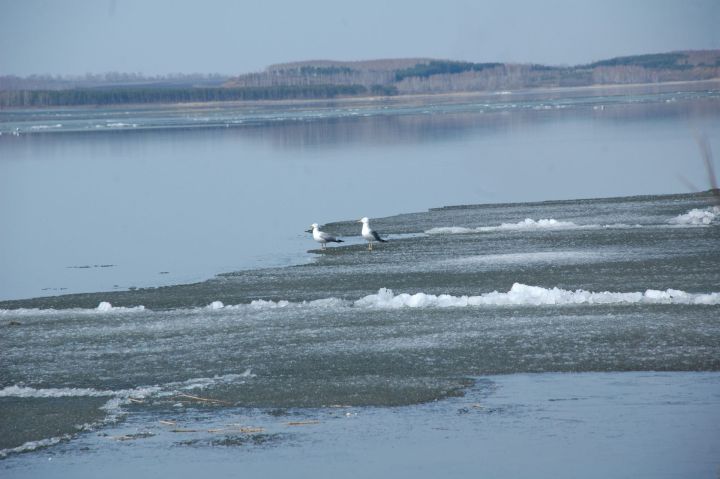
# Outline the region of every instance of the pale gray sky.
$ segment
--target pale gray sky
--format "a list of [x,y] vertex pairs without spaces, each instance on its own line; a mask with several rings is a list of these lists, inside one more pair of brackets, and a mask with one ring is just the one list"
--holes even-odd
[[114,71],[159,74],[175,72],[217,72],[234,74],[260,70],[272,63],[310,59],[336,59],[349,60],[419,56],[474,61],[498,61],[555,64],[578,64],[616,56],[686,49],[720,49],[720,0],[448,0],[438,1],[408,0],[304,0],[239,1],[235,0],[0,0],[0,74],[78,74]]

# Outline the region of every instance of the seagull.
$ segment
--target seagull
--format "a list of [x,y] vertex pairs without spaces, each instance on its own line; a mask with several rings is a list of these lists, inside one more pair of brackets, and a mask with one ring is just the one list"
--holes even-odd
[[345,241],[338,239],[331,235],[327,233],[320,231],[317,223],[313,223],[311,226],[312,230],[313,239],[317,242],[321,244],[321,249],[326,249],[326,243],[331,242],[341,243]]
[[369,219],[366,217],[362,217],[358,222],[363,224],[361,234],[368,242],[368,250],[372,252],[372,247],[373,241],[386,242],[388,241],[381,238],[377,232],[373,230],[369,227]]

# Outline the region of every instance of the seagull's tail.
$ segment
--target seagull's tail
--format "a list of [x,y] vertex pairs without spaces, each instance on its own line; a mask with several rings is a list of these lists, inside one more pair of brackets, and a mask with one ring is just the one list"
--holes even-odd
[[338,239],[334,239],[334,242],[339,243],[345,242],[343,241],[345,240]]
[[380,238],[379,236],[377,239],[380,242],[388,242],[388,240]]

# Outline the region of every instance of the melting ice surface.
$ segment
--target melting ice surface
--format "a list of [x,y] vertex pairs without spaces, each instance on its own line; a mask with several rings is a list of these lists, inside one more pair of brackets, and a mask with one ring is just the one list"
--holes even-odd
[[[188,285],[42,298],[1,303],[3,367],[0,371],[0,408],[9,413],[1,431],[3,455],[76,442],[88,431],[105,430],[145,416],[150,425],[180,415],[188,420],[207,410],[303,411],[311,415],[319,408],[411,405],[462,396],[478,376],[512,373],[599,371],[703,371],[720,369],[719,282],[718,224],[715,216],[707,222],[677,218],[704,218],[717,212],[708,194],[507,205],[464,206],[376,219],[373,226],[392,238],[370,253],[360,241],[318,252],[316,261],[304,265],[243,271]],[[466,224],[473,234],[425,234],[428,230]],[[329,230],[348,237],[357,227],[349,221],[326,225]],[[555,218],[551,221],[525,221],[521,218]],[[65,416],[52,415],[58,408],[68,411]]]
[[[676,102],[656,121],[647,121],[644,110],[603,108],[590,123],[578,107],[511,116],[442,106],[443,115],[396,114],[316,120],[278,120],[274,128],[259,120],[250,128],[170,130],[191,120],[171,117],[160,133],[130,115],[90,119],[115,133],[61,133],[79,125],[66,118],[35,120],[34,126],[64,125],[1,138],[3,195],[28,201],[0,215],[9,235],[0,254],[4,299],[0,304],[0,476],[38,477],[99,470],[95,458],[116,477],[133,477],[148,464],[177,464],[179,477],[211,457],[262,478],[280,456],[280,472],[299,471],[314,457],[326,466],[328,454],[360,462],[379,450],[430,458],[451,438],[449,469],[426,469],[438,477],[483,449],[488,460],[472,464],[473,473],[497,463],[518,464],[517,441],[528,438],[528,451],[549,443],[542,457],[564,457],[570,443],[579,457],[602,457],[657,477],[647,464],[672,465],[680,478],[712,475],[719,432],[713,428],[720,366],[718,212],[713,195],[699,194],[497,204],[549,197],[533,187],[560,188],[561,198],[673,191],[662,183],[644,183],[649,164],[673,178],[677,158],[690,159],[696,148],[682,129],[690,112],[701,125],[718,125],[710,95],[704,95],[684,111]],[[304,231],[309,223],[346,218],[322,227],[349,241],[321,252]],[[391,239],[368,253],[353,219],[372,215],[374,228]],[[51,281],[46,292],[28,293],[21,285],[72,277],[84,278],[84,287]],[[589,460],[572,469],[598,477],[621,475]],[[334,201],[321,201],[307,193],[311,183],[320,184]],[[585,175],[576,181],[559,181],[558,172],[575,171],[580,161]],[[605,143],[610,154],[599,148],[573,154],[588,138]],[[306,469],[307,477],[344,475],[321,467]],[[535,156],[541,150],[557,161],[544,170]],[[249,224],[263,232],[263,242],[247,234]],[[510,186],[524,198],[496,196]],[[462,205],[397,215],[443,204]],[[359,197],[369,211],[356,211]],[[172,266],[197,275],[175,274]],[[637,403],[648,413],[639,420]]]

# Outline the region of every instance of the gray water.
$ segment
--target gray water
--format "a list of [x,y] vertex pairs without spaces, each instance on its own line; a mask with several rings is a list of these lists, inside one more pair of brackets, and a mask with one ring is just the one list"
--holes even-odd
[[[647,437],[667,433],[696,437],[692,426],[717,403],[720,362],[720,209],[712,193],[632,196],[582,200],[577,188],[591,187],[608,194],[621,193],[628,176],[636,178],[634,193],[651,193],[664,187],[663,170],[681,169],[690,180],[701,178],[702,164],[680,125],[719,123],[714,96],[643,105],[647,119],[628,102],[625,116],[585,107],[495,116],[492,128],[482,113],[371,116],[232,128],[89,133],[65,132],[3,137],[3,168],[26,182],[2,191],[28,200],[2,215],[8,238],[2,278],[11,285],[0,304],[0,442],[6,473],[27,477],[45,470],[44,460],[59,451],[80,475],[117,451],[114,443],[132,441],[138,468],[159,455],[172,460],[183,449],[202,455],[219,447],[261,451],[266,461],[291,456],[295,446],[317,458],[330,456],[334,442],[367,448],[381,426],[396,418],[418,425],[391,463],[440,439],[435,433],[450,421],[458,449],[481,428],[515,425],[533,435],[542,428],[548,401],[536,388],[546,380],[559,392],[598,380],[605,385],[589,395],[608,408],[604,435],[624,430],[622,417],[610,414],[610,389],[623,409],[642,399],[653,412],[664,410],[656,392],[697,412],[669,425],[641,429]],[[526,373],[538,377],[520,386],[521,406],[535,414],[489,405]],[[347,242],[321,252],[303,230],[315,220]],[[355,219],[364,214],[389,241],[368,252]],[[673,471],[712,470],[718,438],[708,429],[708,448],[683,455],[704,461],[700,469],[678,467]],[[489,199],[475,188],[479,182],[501,191],[503,170],[518,180],[492,204],[472,205]],[[340,423],[294,432],[353,414],[363,418],[356,443]],[[48,296],[32,293],[39,283],[26,271],[35,268],[42,277],[69,286]],[[575,153],[554,157],[562,167],[543,174],[548,162],[536,157],[566,149]],[[570,197],[562,201],[499,203],[504,199],[529,199]],[[703,393],[688,399],[680,393],[686,383]],[[574,434],[558,427],[559,447]],[[447,419],[483,411],[468,423]],[[653,450],[649,470],[666,462]],[[132,290],[118,283],[130,277],[139,278]],[[579,408],[580,422],[599,425]],[[490,153],[494,145],[509,156]],[[465,205],[424,209],[444,204]]]

